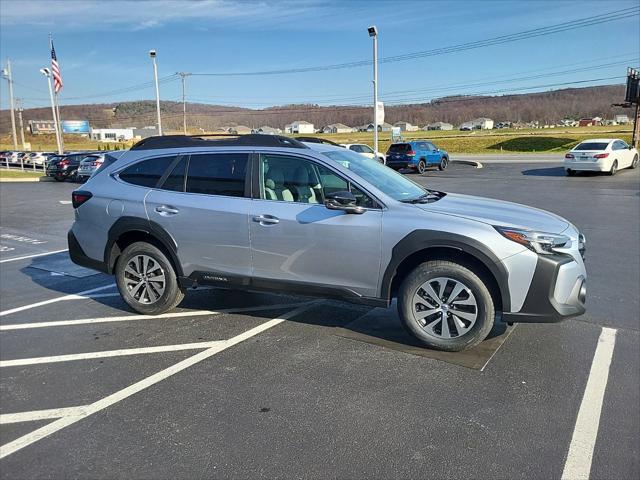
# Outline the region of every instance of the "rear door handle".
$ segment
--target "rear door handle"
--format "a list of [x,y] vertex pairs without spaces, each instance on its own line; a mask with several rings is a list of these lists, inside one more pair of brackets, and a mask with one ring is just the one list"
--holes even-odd
[[161,215],[165,216],[174,215],[180,212],[179,211],[179,210],[171,206],[165,205],[160,205],[155,208],[155,211]]
[[278,218],[271,215],[261,215],[259,216],[255,216],[253,217],[253,221],[261,224],[262,225],[274,225],[279,223],[279,219]]

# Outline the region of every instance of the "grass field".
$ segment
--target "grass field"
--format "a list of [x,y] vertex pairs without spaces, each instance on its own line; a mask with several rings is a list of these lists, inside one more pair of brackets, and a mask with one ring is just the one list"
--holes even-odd
[[[403,132],[404,139],[431,139],[436,145],[452,154],[490,154],[564,152],[586,139],[608,137],[619,138],[631,142],[632,125],[621,126],[591,127],[573,127],[546,129],[533,129],[513,130],[509,129],[462,132],[457,130],[449,131],[433,131]],[[65,137],[65,150],[89,150],[127,148],[133,143],[107,144],[69,135]],[[331,140],[338,143],[365,143],[373,146],[373,133],[355,132],[357,133],[312,135]],[[31,136],[27,139],[31,144],[33,151],[52,151],[56,149],[54,136]],[[379,150],[385,153],[390,143],[391,134],[383,131],[379,138]],[[11,149],[10,137],[6,136],[0,137],[0,150]]]
[[12,170],[0,169],[0,179],[5,178],[37,178],[43,176],[43,172],[32,172],[28,171]]

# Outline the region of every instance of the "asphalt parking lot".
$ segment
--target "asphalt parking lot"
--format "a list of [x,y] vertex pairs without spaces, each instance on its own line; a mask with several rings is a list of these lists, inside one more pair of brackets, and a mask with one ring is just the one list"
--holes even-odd
[[78,185],[50,183],[0,184],[0,478],[214,478],[562,478],[631,479],[640,478],[640,305],[640,170],[623,170],[613,177],[592,175],[567,178],[558,164],[523,163],[503,165],[491,163],[481,170],[459,165],[411,178],[432,188],[509,200],[552,211],[574,222],[587,236],[588,313],[557,325],[521,325],[499,331],[474,353],[439,355],[415,347],[399,331],[394,305],[388,310],[289,296],[216,290],[194,290],[175,311],[152,319],[133,314],[118,297],[111,277],[72,266],[66,255],[66,233],[73,219],[69,193]]

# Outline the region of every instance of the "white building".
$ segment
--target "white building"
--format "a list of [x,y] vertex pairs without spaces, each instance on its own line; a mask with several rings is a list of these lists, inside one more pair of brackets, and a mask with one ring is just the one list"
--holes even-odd
[[423,130],[453,130],[453,125],[449,123],[443,122],[434,122],[423,127]]
[[295,134],[310,133],[312,134],[315,133],[314,124],[304,121],[297,121],[285,126],[285,133]]
[[409,132],[414,131],[418,131],[420,127],[412,125],[408,122],[401,121],[393,124],[393,126],[398,127],[399,127],[401,131],[405,131]]
[[460,125],[460,130],[477,130],[494,129],[494,121],[489,118],[482,117],[464,123]]
[[322,133],[350,133],[354,131],[354,129],[353,128],[343,124],[339,123],[334,123],[336,124],[331,124],[326,126],[322,128]]
[[628,115],[624,114],[618,114],[614,116],[614,122],[616,122],[618,124],[628,124],[629,122],[629,120]]
[[130,140],[134,139],[134,128],[104,128],[102,129],[91,129],[91,139],[106,142],[114,142],[119,141]]

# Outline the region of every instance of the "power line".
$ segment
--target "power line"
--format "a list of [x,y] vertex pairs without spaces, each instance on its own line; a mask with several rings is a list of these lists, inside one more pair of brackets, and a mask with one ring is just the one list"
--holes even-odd
[[[397,62],[440,55],[496,45],[563,32],[574,29],[588,27],[640,15],[640,5],[623,9],[548,26],[500,36],[478,41],[464,43],[451,46],[380,58],[380,63],[388,63]],[[363,60],[338,64],[287,69],[239,72],[191,73],[195,76],[257,76],[302,73],[352,68],[372,65],[372,60]]]

